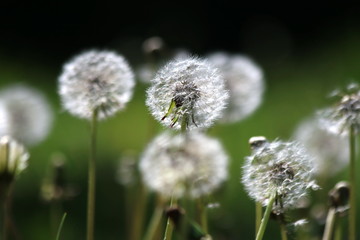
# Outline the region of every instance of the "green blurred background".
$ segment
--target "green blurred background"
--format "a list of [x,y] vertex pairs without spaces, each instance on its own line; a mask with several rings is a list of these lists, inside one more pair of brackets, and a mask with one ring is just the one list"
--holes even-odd
[[[230,53],[246,54],[252,58],[263,68],[266,81],[266,89],[262,105],[256,112],[246,119],[235,124],[216,124],[209,133],[220,140],[230,157],[229,178],[220,190],[213,195],[212,201],[220,203],[220,207],[210,211],[210,232],[214,234],[214,239],[254,239],[254,204],[244,191],[240,182],[243,159],[249,154],[248,140],[251,136],[263,135],[270,139],[289,139],[298,123],[318,109],[328,105],[327,95],[334,89],[360,79],[360,17],[355,6],[350,3],[321,5],[295,6],[286,10],[274,5],[265,5],[261,2],[241,3],[237,8],[232,1],[186,1],[170,3],[165,1],[151,2],[66,2],[4,2],[0,4],[0,88],[20,82],[41,90],[49,100],[55,116],[53,127],[47,139],[40,144],[29,149],[31,156],[29,166],[16,183],[14,198],[14,217],[22,239],[36,240],[51,239],[50,205],[40,199],[40,186],[49,168],[51,156],[59,151],[66,156],[66,179],[77,191],[77,195],[64,203],[63,209],[68,213],[61,239],[85,239],[87,164],[89,137],[89,122],[75,118],[62,110],[57,92],[57,80],[64,62],[79,52],[90,48],[111,49],[123,54],[134,69],[146,61],[140,45],[147,37],[162,36],[168,50],[185,49],[193,54],[201,56],[220,50]],[[129,228],[129,195],[136,191],[137,184],[129,189],[116,182],[116,171],[121,157],[129,153],[139,156],[153,135],[150,126],[155,123],[158,132],[163,129],[150,116],[144,102],[147,85],[139,83],[136,87],[134,96],[125,111],[99,124],[96,221],[96,239],[126,239]],[[345,169],[322,188],[320,195],[324,196],[338,180],[348,178]],[[267,230],[265,239],[279,239],[278,226],[274,221]],[[152,212],[154,196],[150,195],[146,220]],[[314,224],[314,232],[321,231],[323,226]]]

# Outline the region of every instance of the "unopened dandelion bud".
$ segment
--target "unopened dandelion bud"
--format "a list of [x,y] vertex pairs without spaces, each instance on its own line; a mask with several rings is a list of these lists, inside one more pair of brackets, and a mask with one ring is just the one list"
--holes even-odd
[[331,207],[333,207],[338,210],[341,211],[341,209],[347,209],[348,207],[350,192],[350,190],[349,183],[348,183],[344,181],[340,181],[342,182],[338,182],[333,189],[329,191],[329,198]]
[[170,62],[159,70],[152,82],[152,86],[147,91],[147,98],[146,103],[149,108],[152,115],[159,121],[166,126],[175,129],[180,129],[185,127],[190,130],[196,128],[207,128],[211,126],[213,122],[221,117],[223,111],[226,106],[228,98],[228,94],[225,88],[223,79],[215,68],[206,61],[198,58],[178,58]]
[[87,119],[91,119],[93,112],[98,109],[98,118],[103,119],[110,116],[123,109],[131,98],[133,93],[133,88],[135,84],[133,72],[127,62],[122,56],[110,51],[104,51],[92,50],[83,53],[77,56],[64,65],[62,73],[59,78],[59,93],[61,97],[63,107],[71,113],[76,116]]
[[273,212],[277,214],[281,214],[287,209],[297,206],[299,200],[306,196],[309,189],[317,189],[318,187],[312,177],[313,170],[312,159],[306,152],[303,146],[295,142],[289,142],[275,141],[273,142],[268,142],[257,147],[256,151],[253,151],[251,156],[246,157],[246,161],[243,167],[243,172],[242,181],[250,197],[264,206],[267,206],[271,198],[275,195],[275,202],[273,206]]

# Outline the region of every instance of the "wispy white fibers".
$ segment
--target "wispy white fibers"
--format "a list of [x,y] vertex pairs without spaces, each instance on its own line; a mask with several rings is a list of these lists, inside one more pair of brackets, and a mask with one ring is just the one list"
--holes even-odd
[[272,142],[264,142],[258,145],[252,143],[253,149],[252,155],[246,157],[246,161],[243,170],[242,182],[250,197],[266,207],[273,194],[277,194],[273,208],[274,213],[281,213],[292,207],[296,207],[299,200],[307,195],[307,189],[317,189],[318,187],[313,179],[312,175],[314,170],[312,159],[307,153],[304,147],[298,143],[294,142],[289,142],[276,141]]
[[118,111],[123,109],[132,96],[133,92],[133,88],[135,84],[133,72],[127,62],[122,56],[110,51],[106,51],[90,50],[75,57],[64,65],[62,73],[59,78],[59,91],[62,101],[63,107],[71,113],[82,118],[90,119],[95,109],[99,110],[99,119],[114,115]]
[[239,54],[230,55],[223,52],[217,52],[209,55],[208,58],[211,63],[217,67],[218,67],[225,80],[225,83],[230,95],[228,107],[227,107],[221,120],[223,122],[237,122],[249,116],[258,108],[262,101],[263,94],[265,87],[263,72],[261,68],[250,58]]
[[314,117],[312,118],[306,119],[299,124],[294,133],[294,139],[302,143],[314,158],[315,170],[316,175],[329,176],[333,175],[337,173],[343,169],[348,163],[349,155],[349,148],[347,138],[337,135],[332,134],[323,128],[319,119]]
[[24,85],[13,85],[15,86],[10,86],[4,89],[0,92],[0,105],[3,105],[6,111],[6,120],[0,120],[1,122],[5,122],[5,130],[1,133],[4,135],[9,135],[26,145],[34,145],[44,140],[47,136],[52,125],[53,119],[53,113],[46,99],[42,93],[35,89]]
[[142,156],[140,164],[140,169],[144,182],[148,187],[164,196],[169,197],[173,196],[177,198],[187,195],[194,198],[210,193],[220,185],[227,177],[227,170],[228,158],[219,142],[200,133],[196,132],[192,132],[185,134],[172,135],[167,131],[154,139],[149,145]]
[[345,91],[337,90],[335,95],[341,99],[331,107],[318,111],[319,117],[320,115],[321,125],[325,129],[332,133],[346,135],[350,126],[352,125],[357,133],[360,131],[360,88],[358,84],[353,83],[348,85]]
[[207,128],[211,126],[214,121],[222,117],[223,110],[226,106],[228,98],[228,93],[225,87],[223,78],[221,77],[216,68],[205,60],[198,58],[188,58],[178,58],[168,63],[158,71],[155,77],[151,82],[151,86],[147,91],[147,96],[146,103],[149,108],[152,115],[159,121],[166,126],[176,129],[180,129],[182,124],[186,125],[187,129],[202,128]]

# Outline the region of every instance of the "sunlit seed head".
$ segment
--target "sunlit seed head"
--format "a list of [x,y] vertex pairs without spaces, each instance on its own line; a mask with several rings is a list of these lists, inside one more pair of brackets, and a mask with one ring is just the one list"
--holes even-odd
[[349,156],[348,147],[348,143],[347,139],[341,136],[332,134],[325,130],[317,117],[306,119],[299,124],[295,131],[293,135],[295,139],[303,144],[311,155],[314,157],[315,174],[323,176],[330,176],[336,174],[344,168],[348,163]]
[[59,91],[64,109],[68,110],[72,114],[81,118],[90,119],[95,109],[99,110],[99,119],[103,119],[110,116],[123,109],[131,98],[133,93],[133,88],[135,84],[133,72],[127,62],[122,56],[110,51],[106,51],[90,50],[74,57],[74,58],[64,65],[62,73],[59,78]]
[[225,83],[230,95],[228,107],[227,107],[221,120],[223,122],[237,122],[251,115],[260,105],[262,101],[263,93],[265,88],[264,83],[264,78],[262,69],[251,59],[245,56],[237,54],[235,55],[231,55],[222,52],[218,52],[209,55],[208,58],[211,63],[217,67],[218,67],[225,80]]
[[147,91],[147,96],[146,103],[149,108],[152,115],[165,126],[177,129],[181,128],[182,123],[186,123],[187,129],[202,128],[207,128],[211,126],[215,120],[221,117],[223,111],[226,106],[228,98],[228,94],[225,88],[223,79],[219,74],[217,70],[205,60],[197,58],[188,58],[178,58],[170,62],[160,69],[152,81],[152,85]]
[[360,132],[360,88],[358,84],[353,83],[348,85],[345,91],[337,90],[335,95],[340,98],[339,99],[336,104],[331,107],[318,111],[318,115],[320,116],[321,120],[321,125],[327,130],[332,133],[337,134],[346,135],[350,126],[353,126],[356,132]]
[[312,177],[312,173],[314,169],[312,164],[312,160],[301,145],[295,142],[290,142],[274,141],[266,144],[256,149],[250,156],[246,157],[246,161],[243,170],[242,182],[246,190],[251,198],[265,206],[267,205],[271,197],[275,194],[276,198],[275,202],[273,206],[273,211],[278,214],[284,212],[287,208],[296,207],[300,199],[306,196],[308,188],[317,189],[318,187]]
[[197,132],[193,132],[186,134],[175,135],[165,132],[154,139],[149,145],[143,154],[140,163],[140,170],[145,184],[151,189],[166,197],[173,196],[177,198],[184,196],[188,196],[195,198],[211,193],[227,178],[227,168],[228,158],[219,142],[202,134]]
[[0,181],[3,183],[9,183],[12,181],[27,167],[29,155],[25,148],[19,143],[10,137],[8,136],[2,136],[0,139]]
[[53,113],[47,101],[42,93],[35,89],[24,85],[13,85],[15,86],[10,86],[4,89],[0,92],[0,109],[3,105],[6,112],[6,117],[0,120],[0,123],[5,122],[5,126],[0,133],[3,135],[9,135],[26,145],[33,145],[37,144],[46,138],[52,126],[53,120]]

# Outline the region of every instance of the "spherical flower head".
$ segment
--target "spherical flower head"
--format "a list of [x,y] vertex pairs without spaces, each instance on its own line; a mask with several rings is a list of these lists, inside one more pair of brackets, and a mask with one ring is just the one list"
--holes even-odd
[[208,58],[211,63],[217,67],[218,67],[221,73],[224,77],[226,86],[229,91],[230,97],[228,106],[225,111],[221,121],[225,123],[230,123],[239,121],[251,115],[260,105],[262,101],[263,93],[265,88],[264,83],[264,75],[262,70],[253,60],[246,56],[238,54],[234,55],[230,55],[222,52],[218,52],[209,55]]
[[200,133],[196,132],[190,132],[186,134],[172,135],[166,131],[154,139],[149,145],[142,156],[140,164],[140,170],[145,184],[151,189],[166,197],[172,197],[179,198],[183,196],[188,196],[193,198],[197,198],[203,195],[208,194],[215,190],[227,177],[227,168],[228,158],[219,142]]
[[12,138],[8,136],[4,136],[0,138],[0,182],[3,184],[9,183],[13,181],[27,166],[28,162],[29,154],[23,146]]
[[99,119],[114,115],[118,111],[123,109],[132,96],[135,83],[134,79],[134,75],[126,60],[122,56],[110,51],[104,51],[92,50],[83,53],[77,56],[64,65],[62,73],[59,78],[59,91],[62,101],[63,107],[71,113],[76,116],[87,119],[91,119],[94,111],[97,110]]
[[360,130],[360,89],[358,84],[353,83],[348,85],[345,91],[338,90],[334,95],[340,99],[334,106],[318,111],[318,115],[320,116],[322,126],[330,132],[335,134],[339,134],[346,135],[351,125],[355,130],[358,134]]
[[306,196],[308,188],[317,189],[318,187],[312,177],[313,170],[312,159],[306,152],[303,146],[295,142],[288,142],[276,141],[261,144],[257,148],[253,149],[251,156],[246,157],[246,162],[243,168],[243,172],[242,181],[246,190],[251,198],[265,206],[267,205],[271,197],[275,194],[276,198],[273,207],[273,212],[279,214],[292,207],[296,207],[300,199]]
[[315,174],[321,176],[330,176],[335,174],[342,170],[348,164],[349,154],[348,150],[349,148],[347,139],[341,136],[332,134],[330,133],[321,126],[321,123],[317,117],[306,119],[299,124],[294,133],[294,139],[300,142],[305,146],[308,151],[314,158]]
[[6,88],[0,92],[0,105],[4,106],[6,114],[5,118],[0,120],[1,122],[5,122],[5,126],[0,133],[3,135],[9,135],[26,145],[35,145],[42,141],[47,137],[53,122],[53,113],[49,104],[44,95],[39,91],[25,85],[14,85]]
[[221,117],[223,111],[226,106],[228,98],[228,94],[225,88],[223,79],[215,68],[206,61],[198,58],[178,58],[170,62],[159,70],[152,82],[152,86],[147,91],[147,98],[146,103],[149,108],[152,115],[159,121],[166,126],[176,129],[180,129],[182,125],[186,125],[186,128],[190,130],[196,128],[207,128],[211,126],[215,120]]

